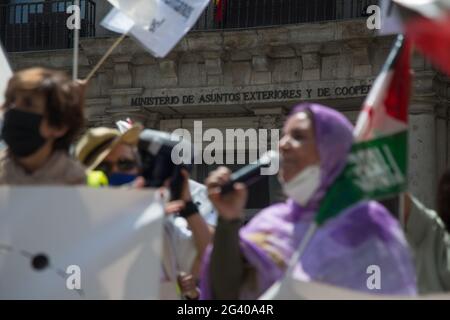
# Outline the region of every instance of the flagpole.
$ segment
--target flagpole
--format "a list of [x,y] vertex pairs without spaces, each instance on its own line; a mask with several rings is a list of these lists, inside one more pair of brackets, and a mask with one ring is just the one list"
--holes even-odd
[[282,288],[282,287],[286,285],[286,281],[288,280],[290,275],[293,273],[294,269],[298,264],[299,259],[300,260],[312,238],[315,234],[318,228],[318,225],[314,220],[307,230],[305,235],[302,239],[298,248],[293,254],[287,266],[287,268],[282,277],[281,280],[277,281],[258,298],[258,300],[273,300],[278,294]]
[[120,37],[118,38],[108,50],[94,67],[85,79],[86,82],[88,82],[100,67],[111,54],[116,47],[124,40],[127,34],[125,33]]
[[313,222],[309,227],[298,248],[298,249],[293,255],[289,263],[288,268],[285,273],[287,276],[292,273],[298,262],[301,258],[302,258],[303,254],[315,233],[318,227],[317,223]]
[[73,58],[73,79],[74,81],[78,79],[78,74],[79,54],[79,36],[80,32],[79,28],[81,27],[80,24],[80,18],[81,20],[80,14],[78,14],[80,11],[80,1],[78,0],[74,0],[74,4],[76,7],[75,11],[76,13],[76,19],[74,33],[74,42],[73,47],[74,45]]
[[399,217],[400,225],[404,228],[402,229],[406,230],[406,226],[405,211],[405,197],[407,196],[406,192],[402,192],[404,193],[400,193],[398,197],[399,197]]

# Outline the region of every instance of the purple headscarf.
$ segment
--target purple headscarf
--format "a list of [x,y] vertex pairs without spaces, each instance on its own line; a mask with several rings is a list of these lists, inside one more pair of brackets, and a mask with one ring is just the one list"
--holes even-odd
[[319,187],[305,208],[298,205],[298,212],[308,211],[313,213],[318,210],[320,202],[324,196],[328,187],[332,184],[346,164],[347,157],[353,142],[353,126],[342,114],[330,108],[315,104],[304,103],[297,106],[291,112],[290,117],[301,112],[309,112],[313,117],[316,144],[320,158],[321,182]]
[[[382,205],[374,201],[363,201],[345,210],[317,230],[293,273],[312,280],[371,293],[402,294],[412,295],[416,294],[415,272],[408,246],[399,224]],[[315,104],[303,104],[296,107],[291,115],[308,110],[313,116],[317,149],[320,155],[321,185],[305,208],[290,199],[283,203],[276,204],[264,209],[240,230],[241,253],[256,272],[255,283],[243,283],[240,292],[240,299],[256,299],[276,281],[282,277],[292,254],[296,251],[306,231],[313,222],[314,215],[329,186],[333,183],[345,165],[347,157],[353,141],[352,126],[343,115],[329,108]],[[209,280],[210,247],[205,255],[202,268],[201,287],[203,300],[212,298]],[[382,280],[380,289],[373,291],[367,287],[368,268],[374,265],[380,268]]]

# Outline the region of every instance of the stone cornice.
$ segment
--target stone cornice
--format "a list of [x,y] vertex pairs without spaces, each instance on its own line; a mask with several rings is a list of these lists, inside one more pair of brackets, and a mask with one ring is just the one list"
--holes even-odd
[[415,98],[410,101],[409,114],[435,114],[436,106],[436,102],[438,102],[434,99],[428,99],[422,98],[424,99],[416,98]]
[[[278,47],[289,46],[294,49],[300,46],[307,46],[305,50],[316,44],[320,45],[325,43],[347,41],[350,47],[361,46],[368,39],[377,37],[375,32],[368,29],[364,19],[338,21],[257,28],[243,30],[195,31],[191,32],[179,42],[170,55],[186,52],[236,51],[256,49],[266,47]],[[80,43],[84,54],[96,56],[105,52],[114,42],[119,37],[98,37],[81,39]],[[115,50],[113,55],[132,55],[139,54],[144,51],[132,38],[128,37]]]
[[86,105],[90,106],[103,105],[111,103],[109,98],[88,98],[90,99],[86,99]]
[[135,95],[139,95],[143,93],[144,89],[145,88],[118,88],[116,89],[110,89],[109,92],[112,96]]

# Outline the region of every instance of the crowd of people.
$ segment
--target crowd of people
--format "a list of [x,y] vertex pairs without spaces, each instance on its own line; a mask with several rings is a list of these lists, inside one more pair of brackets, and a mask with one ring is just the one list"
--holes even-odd
[[[289,263],[311,224],[328,189],[343,169],[353,141],[353,126],[340,112],[317,104],[302,104],[294,108],[284,125],[279,151],[282,158],[279,179],[287,200],[264,209],[244,225],[244,212],[249,192],[244,184],[236,183],[233,191],[223,196],[220,188],[229,181],[231,173],[227,167],[221,167],[211,173],[205,182],[191,180],[188,170],[182,170],[181,197],[166,202],[164,228],[160,299],[256,299],[284,275]],[[61,72],[39,68],[32,68],[15,73],[9,82],[2,111],[3,121],[1,136],[6,146],[0,153],[0,185],[87,185],[92,187],[123,186],[134,188],[145,188],[148,184],[142,176],[143,163],[137,148],[140,132],[144,129],[140,124],[131,125],[124,130],[102,127],[88,129],[80,136],[84,126],[84,106],[86,83],[72,81]],[[427,209],[419,201],[420,195],[403,194],[405,209],[401,219],[397,219],[381,204],[375,201],[361,201],[345,210],[318,230],[294,268],[294,276],[307,281],[317,281],[360,291],[368,291],[366,270],[369,265],[379,265],[383,275],[383,286],[375,293],[411,295],[450,291],[450,170],[443,176],[438,188],[437,211]],[[166,181],[163,190],[171,181]]]

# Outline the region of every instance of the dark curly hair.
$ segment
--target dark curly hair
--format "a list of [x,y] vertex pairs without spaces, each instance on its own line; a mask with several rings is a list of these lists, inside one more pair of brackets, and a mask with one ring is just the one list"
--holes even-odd
[[50,126],[57,128],[67,127],[67,133],[55,141],[53,149],[68,150],[76,137],[79,131],[84,126],[84,93],[80,85],[73,81],[63,72],[42,68],[30,68],[15,73],[9,81],[5,96],[5,100],[4,107],[8,108],[9,105],[13,104],[17,93],[22,92],[27,92],[39,94],[43,94],[46,100],[45,112],[45,116]]

